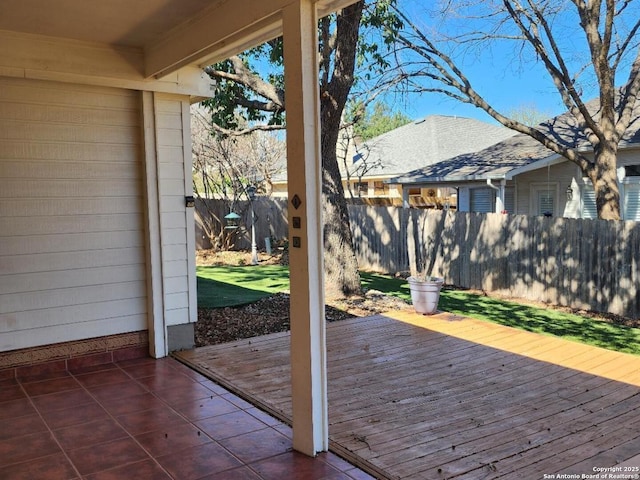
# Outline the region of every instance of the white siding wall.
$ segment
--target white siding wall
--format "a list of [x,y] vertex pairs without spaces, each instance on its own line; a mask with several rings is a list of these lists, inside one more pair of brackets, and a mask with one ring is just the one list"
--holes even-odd
[[[576,165],[568,161],[553,165],[547,171],[546,167],[519,175],[516,178],[517,189],[516,202],[516,213],[526,215],[536,215],[533,193],[532,193],[536,187],[546,189],[548,186],[554,193],[556,198],[555,215],[563,216],[567,206],[567,201],[566,190],[569,185],[575,185],[578,170]],[[579,193],[574,191],[574,198],[578,199]]]
[[147,329],[145,258],[143,219],[140,109],[139,94],[133,91],[0,78],[0,351]]
[[156,125],[158,144],[157,149],[160,204],[160,220],[162,251],[165,319],[167,326],[189,323],[197,320],[194,271],[195,273],[195,230],[193,210],[185,208],[185,195],[192,195],[191,164],[184,161],[191,158],[189,106],[183,97],[164,95],[156,95],[155,104]]
[[627,149],[619,152],[618,157],[618,166],[635,165],[640,163],[640,148],[633,149]]

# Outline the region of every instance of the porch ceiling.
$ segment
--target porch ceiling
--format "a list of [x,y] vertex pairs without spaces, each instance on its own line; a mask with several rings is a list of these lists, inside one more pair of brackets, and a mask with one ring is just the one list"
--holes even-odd
[[[0,4],[0,30],[87,42],[115,47],[128,47],[143,50],[146,61],[146,77],[167,75],[187,64],[206,63],[231,55],[281,34],[280,12],[284,6],[298,0],[139,0],[111,0],[107,2],[91,2],[84,0],[3,0]],[[355,2],[353,0],[321,0],[316,2],[321,16]]]
[[0,29],[114,45],[138,47],[142,48],[152,44],[173,28],[197,15],[206,7],[212,4],[211,0],[148,0],[131,2],[130,0],[111,0],[107,2],[89,2],[82,0],[4,0],[0,5]]

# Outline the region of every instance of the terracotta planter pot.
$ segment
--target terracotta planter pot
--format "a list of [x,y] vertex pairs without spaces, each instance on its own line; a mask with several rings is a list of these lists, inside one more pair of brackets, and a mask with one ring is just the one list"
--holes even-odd
[[429,315],[436,313],[438,305],[441,288],[443,284],[443,278],[433,278],[429,280],[421,280],[414,277],[410,277],[407,279],[410,288],[412,303],[417,313]]

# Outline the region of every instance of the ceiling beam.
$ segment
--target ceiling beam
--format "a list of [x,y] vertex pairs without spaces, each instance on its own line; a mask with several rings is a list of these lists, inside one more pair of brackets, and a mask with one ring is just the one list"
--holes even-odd
[[[172,30],[159,41],[145,48],[145,76],[159,78],[167,75],[189,64],[207,65],[216,62],[277,37],[282,34],[281,12],[284,7],[300,0],[220,0],[212,4],[196,16]],[[356,2],[356,0],[321,0],[316,3],[321,16]]]
[[150,77],[162,77],[190,63],[201,63],[206,57],[214,57],[216,50],[254,46],[270,35],[278,35],[281,31],[279,12],[285,4],[295,0],[223,0],[213,4],[195,17],[173,29],[163,39],[145,49],[145,76]]

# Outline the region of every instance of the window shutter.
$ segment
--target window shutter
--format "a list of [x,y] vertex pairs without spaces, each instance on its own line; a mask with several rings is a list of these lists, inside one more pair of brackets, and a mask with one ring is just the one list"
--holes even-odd
[[471,212],[482,213],[491,213],[494,211],[493,202],[493,190],[489,188],[476,188],[471,190]]
[[582,201],[581,218],[593,219],[597,218],[597,209],[596,205],[594,187],[590,184],[585,184],[582,188]]
[[624,212],[624,219],[629,220],[640,221],[640,185],[625,185]]
[[505,190],[504,207],[506,211],[510,214],[515,213],[515,189],[512,187],[506,187]]

